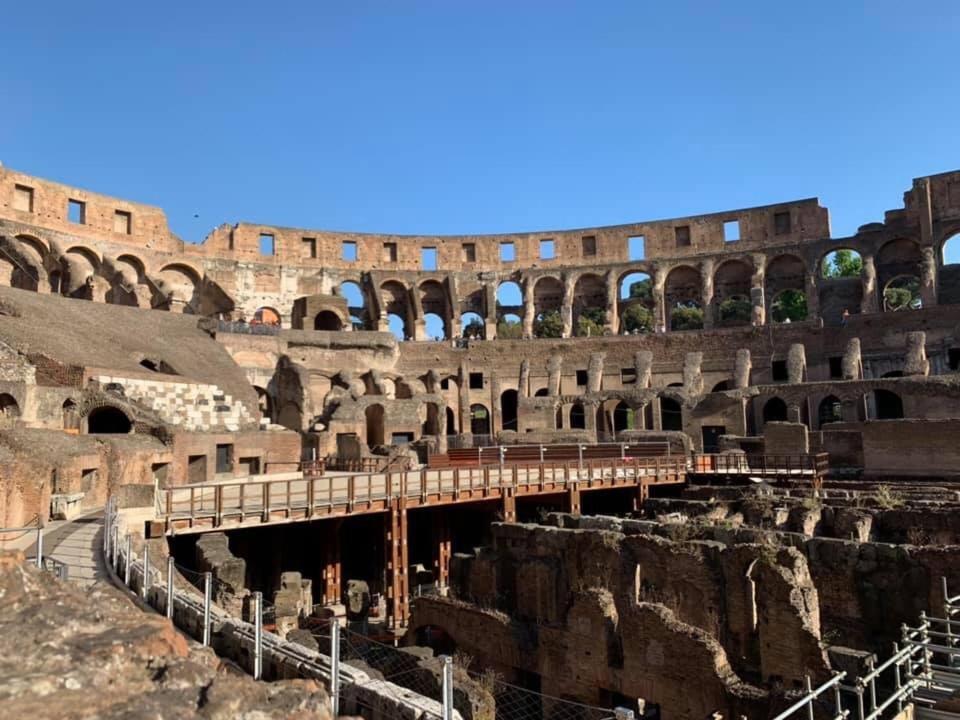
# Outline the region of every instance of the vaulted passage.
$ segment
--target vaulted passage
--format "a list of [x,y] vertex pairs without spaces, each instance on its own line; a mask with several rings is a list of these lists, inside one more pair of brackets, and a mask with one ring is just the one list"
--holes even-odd
[[110,406],[104,406],[91,411],[88,417],[88,434],[119,434],[130,433],[132,429],[132,425],[130,420],[120,409]]

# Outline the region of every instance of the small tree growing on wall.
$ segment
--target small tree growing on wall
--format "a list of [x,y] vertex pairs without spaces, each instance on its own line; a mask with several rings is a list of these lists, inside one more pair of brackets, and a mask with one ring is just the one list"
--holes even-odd
[[603,335],[604,331],[605,311],[598,308],[588,308],[583,311],[578,318],[577,327],[577,335],[582,337],[597,336]]
[[555,310],[550,310],[541,314],[534,322],[534,333],[536,337],[543,338],[558,338],[562,337],[563,329],[563,323],[559,311]]
[[653,328],[653,314],[650,309],[643,305],[638,304],[631,306],[624,311],[622,318],[623,328],[628,332],[639,332],[644,333],[651,332]]
[[673,309],[671,313],[671,330],[683,330],[702,329],[703,325],[703,310],[695,304],[691,303],[678,303]]

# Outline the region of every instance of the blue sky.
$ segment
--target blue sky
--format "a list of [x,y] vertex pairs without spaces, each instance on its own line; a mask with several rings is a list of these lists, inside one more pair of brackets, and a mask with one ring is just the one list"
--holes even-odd
[[4,12],[5,67],[0,73],[0,161],[19,170],[165,207],[175,233],[196,242],[220,222],[244,220],[290,226],[409,233],[475,233],[590,226],[714,211],[817,195],[831,209],[834,236],[849,234],[897,206],[915,176],[960,168],[960,97],[956,55],[960,8],[955,2],[662,3],[624,2],[359,2],[321,3],[172,2],[168,3],[92,2],[13,3]]

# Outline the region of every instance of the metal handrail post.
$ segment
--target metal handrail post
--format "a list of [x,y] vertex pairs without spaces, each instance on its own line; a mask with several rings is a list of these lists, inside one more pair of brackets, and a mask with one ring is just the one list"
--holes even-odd
[[453,669],[452,658],[449,656],[443,656],[442,681],[442,704],[443,720],[453,720]]
[[43,537],[42,533],[43,527],[38,517],[37,540],[36,565],[37,568],[42,569],[43,565]]
[[808,720],[815,720],[814,716],[813,697],[812,698],[813,688],[810,676],[808,674],[805,678],[805,689],[808,696],[807,710]]
[[148,600],[148,593],[150,585],[150,571],[149,548],[145,543],[144,550],[143,561],[142,565],[143,569],[143,577],[141,591],[141,596],[144,601]]
[[211,615],[212,593],[212,573],[208,571],[204,573],[204,609],[203,632],[203,646],[209,647],[211,638]]
[[167,570],[167,601],[166,614],[168,618],[173,619],[174,591],[174,557],[168,557]]
[[132,536],[129,532],[126,536],[126,542],[125,553],[126,557],[125,561],[124,580],[126,586],[129,587],[131,582],[132,558]]
[[336,618],[332,618],[330,626],[330,639],[331,677],[330,689],[331,699],[331,713],[333,718],[337,718],[339,714],[340,672],[340,628],[339,623]]
[[253,675],[255,680],[260,680],[262,675],[262,644],[263,638],[262,597],[262,593],[258,591],[254,593],[253,597],[254,601],[254,623],[255,627],[254,650],[254,662]]

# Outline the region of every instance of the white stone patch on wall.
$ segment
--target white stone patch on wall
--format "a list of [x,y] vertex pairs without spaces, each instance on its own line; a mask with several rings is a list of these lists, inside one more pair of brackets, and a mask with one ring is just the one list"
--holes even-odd
[[242,424],[252,422],[253,418],[244,404],[235,400],[214,384],[168,382],[110,376],[99,376],[95,379],[103,385],[114,383],[123,386],[126,397],[152,410],[166,422],[193,431],[212,431],[217,430],[238,431]]

